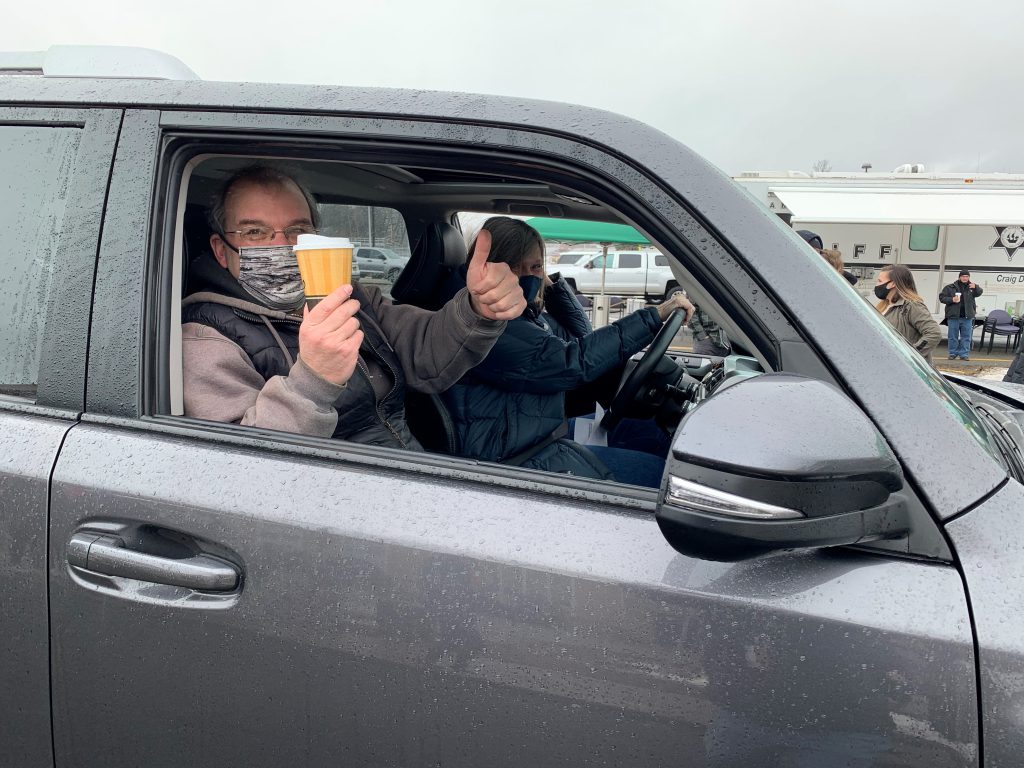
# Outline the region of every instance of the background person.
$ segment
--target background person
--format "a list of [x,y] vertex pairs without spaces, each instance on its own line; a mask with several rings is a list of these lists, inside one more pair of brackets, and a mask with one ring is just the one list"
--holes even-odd
[[[617,447],[582,445],[559,434],[566,422],[566,393],[619,367],[653,340],[666,318],[677,308],[692,310],[692,305],[681,294],[657,307],[645,307],[609,325],[576,337],[565,329],[583,330],[565,281],[545,286],[544,243],[539,233],[523,221],[504,217],[488,218],[470,249],[485,235],[492,238],[489,260],[507,264],[518,277],[526,307],[518,318],[511,320],[487,357],[442,396],[453,418],[463,456],[490,461],[503,461],[535,469],[655,487],[660,483],[664,465],[663,457]],[[456,274],[451,289],[459,288],[460,274]]]
[[693,305],[694,310],[689,322],[689,326],[693,334],[693,350],[695,354],[707,356],[724,357],[731,354],[731,343],[724,329],[706,312],[697,305]]
[[859,279],[852,273],[845,269],[839,249],[824,249],[821,237],[817,234],[808,230],[798,230],[797,232],[818,254],[823,256],[851,285],[856,285]]
[[957,281],[945,286],[940,293],[939,300],[945,306],[945,316],[948,328],[948,353],[949,359],[969,360],[969,356],[976,313],[976,298],[983,294],[983,289],[970,280],[970,272],[965,269],[960,271]]
[[1024,335],[1018,343],[1015,355],[1006,373],[1003,378],[1004,382],[1020,384],[1024,385]]
[[922,298],[917,292],[915,282],[909,268],[903,265],[888,265],[881,268],[874,291],[879,301],[876,307],[900,335],[908,341],[931,365],[932,361],[931,351],[939,344],[942,335],[940,327],[931,315]]
[[845,270],[841,252],[837,249],[822,249],[819,253],[832,268],[839,274],[844,274]]

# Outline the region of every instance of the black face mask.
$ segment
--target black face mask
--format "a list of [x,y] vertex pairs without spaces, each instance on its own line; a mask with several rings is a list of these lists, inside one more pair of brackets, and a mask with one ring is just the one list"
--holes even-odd
[[523,276],[519,278],[519,283],[527,302],[531,302],[536,299],[543,284],[542,278],[530,275],[531,276]]
[[876,297],[880,300],[886,300],[890,291],[890,290],[885,284],[881,284],[874,287],[874,293]]

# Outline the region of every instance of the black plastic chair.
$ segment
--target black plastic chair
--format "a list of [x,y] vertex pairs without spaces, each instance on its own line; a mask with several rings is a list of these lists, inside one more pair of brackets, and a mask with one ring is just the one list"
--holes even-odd
[[983,325],[979,349],[983,349],[986,332],[989,334],[988,352],[992,351],[995,336],[1006,336],[1005,352],[1010,352],[1011,339],[1015,348],[1021,332],[1021,327],[1014,323],[1010,315],[1003,310],[994,309],[989,313]]

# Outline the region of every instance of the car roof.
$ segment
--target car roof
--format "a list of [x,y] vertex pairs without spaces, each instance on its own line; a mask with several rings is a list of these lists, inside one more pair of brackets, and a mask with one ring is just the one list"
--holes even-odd
[[[681,143],[645,123],[604,110],[564,103],[494,95],[369,87],[226,82],[181,79],[169,80],[132,79],[124,77],[51,77],[39,74],[0,74],[0,106],[91,107],[154,109],[165,113],[161,121],[198,127],[210,123],[209,112],[269,115],[297,130],[317,130],[322,116],[401,120],[404,124],[374,126],[375,131],[394,131],[398,137],[410,131],[407,122],[440,123],[438,139],[451,135],[442,125],[454,123],[505,128],[524,134],[535,133],[564,138],[616,158],[687,199],[695,210],[722,212],[717,223],[722,234],[755,244],[763,241],[758,232],[773,214],[750,205],[745,194],[728,176]],[[569,204],[563,217],[615,221],[604,212]],[[739,202],[742,216],[730,209]],[[752,227],[750,218],[761,220]]]

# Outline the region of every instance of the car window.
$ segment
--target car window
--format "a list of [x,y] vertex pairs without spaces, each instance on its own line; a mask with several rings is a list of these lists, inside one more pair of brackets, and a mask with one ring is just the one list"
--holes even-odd
[[[412,303],[390,294],[395,278],[408,257],[410,239],[417,240],[423,236],[422,229],[410,237],[406,229],[406,215],[399,208],[406,202],[396,193],[396,207],[358,205],[352,202],[360,193],[358,174],[346,170],[343,162],[327,173],[322,165],[315,170],[299,159],[279,166],[309,186],[309,191],[319,202],[320,218],[318,229],[323,236],[347,238],[355,244],[361,275],[357,278],[361,286],[379,288],[386,298],[394,298],[400,303]],[[497,402],[497,408],[539,409],[544,413],[541,419],[526,417],[519,431],[500,446],[500,450],[492,450],[499,441],[491,438],[471,447],[463,443],[454,455],[437,436],[442,435],[436,423],[430,423],[428,402],[415,398],[417,392],[407,385],[405,419],[414,438],[429,451],[499,463],[530,449],[535,443],[541,447],[563,422],[563,409],[550,403],[547,391],[533,382],[537,377],[563,376],[570,379],[581,374],[573,366],[574,357],[569,355],[565,374],[541,369],[531,373],[529,392],[524,403],[515,402],[518,380],[513,377],[513,387],[507,396],[503,387],[509,367],[484,373],[500,392],[484,398]],[[215,327],[221,335],[235,332],[239,316],[228,309],[215,317],[205,309],[196,309],[197,303],[208,302],[206,298],[194,298],[211,287],[204,274],[194,269],[192,259],[184,259],[190,271],[184,282],[182,348],[177,354],[181,356],[182,383],[180,399],[170,398],[170,413],[214,421],[243,422],[258,427],[296,432],[314,437],[327,436],[312,430],[303,432],[304,426],[283,420],[272,425],[266,420],[254,422],[243,414],[251,405],[246,402],[239,413],[222,409],[220,399],[206,410],[207,403],[197,405],[190,392],[198,391],[188,383],[197,381],[196,377],[189,379],[189,371],[196,371],[197,357],[194,351],[208,332],[199,333],[195,327],[215,322],[226,323]],[[199,161],[191,172],[186,193],[186,210],[182,218],[184,230],[188,230],[190,222],[201,230],[197,235],[184,232],[183,242],[187,245],[193,239],[202,246],[209,241],[209,227],[205,225],[207,218],[201,211],[188,209],[208,208],[230,174],[251,164],[243,158],[222,156]],[[654,488],[659,480],[670,435],[650,419],[651,440],[657,444],[660,455],[648,454],[633,457],[638,473],[617,477],[593,455],[606,446],[593,447],[590,453],[581,453],[582,458],[572,460],[585,464],[584,468],[602,479]],[[646,302],[641,297],[628,305],[622,300],[614,301],[608,318],[598,318],[593,301],[584,297],[574,310],[570,304],[562,308],[553,305],[547,309],[554,324],[564,322],[578,334],[577,328],[624,318],[642,308]],[[594,421],[599,397],[606,404],[614,394],[623,371],[619,370],[605,383],[591,387],[581,378],[578,393],[570,391],[565,394],[570,402],[566,412],[581,424],[579,439],[588,439],[583,428]],[[272,329],[266,330],[268,348],[274,350],[273,355],[252,349],[254,365],[258,366],[282,350],[296,348],[294,321],[276,316]],[[626,320],[627,326],[638,331],[636,343],[630,342],[629,354],[638,354],[649,341],[647,323],[639,316]],[[591,250],[571,252],[570,256],[588,264],[592,260],[599,270],[606,259],[612,267],[618,254],[610,252],[605,256]],[[257,367],[257,372],[267,380],[274,375],[282,375],[290,369],[283,351],[281,369],[269,361],[264,369]],[[555,459],[541,456],[532,464],[516,463],[525,471],[559,467]],[[362,378],[376,382],[377,374],[363,366],[357,366],[358,370],[350,375],[356,377],[350,389],[361,386]],[[451,221],[451,215],[441,208],[428,217],[416,208],[415,220]],[[434,401],[441,400],[447,407],[457,409],[459,394],[450,399],[446,388]],[[635,266],[643,265],[643,255],[637,252],[625,252],[625,263]],[[390,339],[381,351],[384,356],[395,353],[392,348],[407,346]],[[640,472],[649,473],[652,464],[657,465],[657,476],[639,482]],[[255,328],[245,327],[255,334],[263,333],[267,325],[253,321]],[[395,361],[382,358],[385,366],[371,360],[373,369],[393,365]],[[476,402],[479,392],[464,392],[469,401]],[[688,338],[688,331],[677,329],[680,342]],[[346,203],[329,202],[334,196],[346,198]],[[423,364],[428,376],[432,363],[425,359]],[[208,263],[214,273],[225,267]],[[477,427],[467,425],[467,439],[475,439],[468,435]],[[579,469],[570,465],[568,474],[577,474]],[[397,435],[404,445],[408,442],[406,435]],[[250,292],[252,285],[246,284],[243,289]],[[347,440],[345,435],[334,435],[338,439]],[[331,184],[331,179],[336,179],[337,188]],[[371,325],[364,323],[363,328],[373,329]],[[172,347],[172,371],[175,352]],[[346,426],[338,421],[338,430]],[[408,361],[402,360],[399,364],[404,367]],[[364,244],[374,239],[375,245]],[[456,414],[456,429],[460,425]],[[249,324],[249,318],[240,318]]]
[[618,265],[621,268],[638,268],[642,266],[642,255],[638,253],[624,253],[618,255],[619,262]]
[[[330,236],[346,237],[355,243],[372,243],[389,249],[406,257],[410,254],[409,238],[404,219],[399,211],[389,207],[326,203],[321,202],[321,233]],[[360,281],[378,285],[386,292],[399,276],[402,268],[401,264],[388,265],[386,257],[382,251],[370,246],[361,246],[357,252],[357,257],[362,263]]]
[[55,254],[66,211],[66,197],[78,147],[80,130],[74,128],[0,126],[0,225],[4,234],[4,244],[0,249],[0,393],[34,399],[37,389],[41,342]]
[[568,253],[557,254],[552,257],[552,263],[564,265],[578,264],[591,254],[584,253],[576,253],[566,252]]
[[670,266],[667,257],[663,254],[655,254],[654,261],[655,266],[664,267]]

